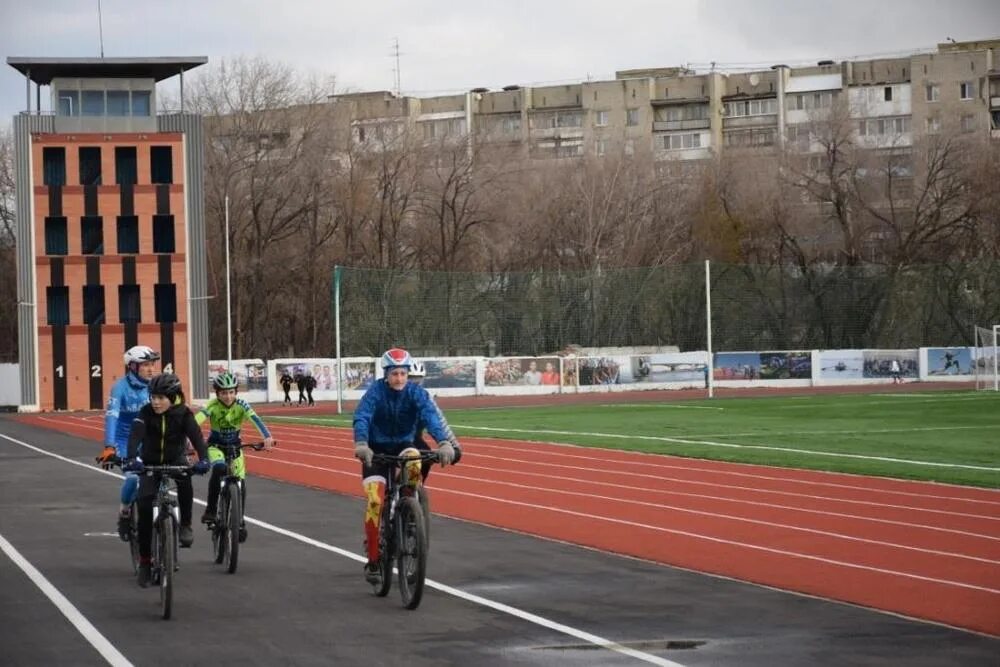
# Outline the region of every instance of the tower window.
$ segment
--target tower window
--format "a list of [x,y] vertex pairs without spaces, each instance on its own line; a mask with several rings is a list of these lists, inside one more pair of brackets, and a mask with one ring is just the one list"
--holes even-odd
[[68,286],[48,286],[46,289],[47,313],[47,324],[51,326],[62,326],[69,325],[69,290]]
[[120,185],[135,185],[137,182],[137,153],[135,147],[115,147],[115,166],[116,170],[115,179],[116,183]]
[[117,252],[120,254],[138,254],[139,250],[138,223],[138,216],[119,216],[117,220]]
[[43,181],[45,186],[64,186],[66,183],[66,168],[65,147],[45,147],[43,150]]
[[104,285],[83,285],[83,292],[84,316],[84,324],[89,325],[105,324],[105,312],[104,289]]
[[82,253],[86,255],[100,255],[104,254],[103,234],[103,219],[99,216],[85,216],[81,218],[82,244]]
[[141,323],[141,310],[140,287],[137,285],[121,285],[118,287],[119,297],[119,323]]
[[175,253],[175,246],[174,215],[153,215],[153,253]]
[[176,284],[156,284],[154,287],[154,295],[155,317],[157,323],[173,323],[177,321],[176,293]]
[[101,151],[100,147],[80,147],[79,152],[80,184],[84,186],[101,185]]
[[172,148],[169,146],[153,146],[151,149],[151,182],[155,184],[168,184],[173,183],[172,162]]
[[45,217],[45,249],[46,255],[68,255],[68,244],[67,221],[66,217],[58,216],[56,217]]

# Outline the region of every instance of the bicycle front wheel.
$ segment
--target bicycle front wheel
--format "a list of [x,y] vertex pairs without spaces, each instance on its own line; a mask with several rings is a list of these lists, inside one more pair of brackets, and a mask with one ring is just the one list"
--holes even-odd
[[228,541],[226,535],[227,527],[225,519],[228,515],[228,485],[222,487],[217,503],[217,507],[212,526],[212,544],[215,564],[221,564],[225,559]]
[[406,608],[412,610],[419,606],[422,596],[426,573],[427,555],[426,532],[422,508],[415,497],[407,497],[402,499],[398,512],[397,559],[398,579],[402,601]]
[[160,587],[161,615],[164,620],[170,620],[172,610],[176,536],[177,528],[173,516],[169,513],[158,522],[159,537],[157,558],[160,572],[159,583]]
[[228,513],[224,518],[226,522],[226,544],[225,565],[228,573],[233,574],[237,568],[240,544],[238,539],[240,519],[242,515],[242,502],[240,489],[238,484],[231,484],[226,487]]

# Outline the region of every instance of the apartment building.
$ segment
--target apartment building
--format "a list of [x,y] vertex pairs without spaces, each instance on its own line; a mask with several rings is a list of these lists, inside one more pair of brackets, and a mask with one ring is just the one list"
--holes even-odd
[[[38,410],[95,409],[103,407],[113,382],[124,374],[123,352],[140,343],[160,350],[163,369],[180,374],[191,396],[207,395],[208,328],[202,183],[201,118],[187,113],[156,114],[156,83],[206,63],[206,57],[190,58],[8,58],[7,63],[26,77],[26,110],[14,118],[18,253],[19,345],[21,405]],[[52,112],[40,112],[41,86],[50,86]],[[35,110],[31,108],[31,84],[36,86]]]
[[937,51],[905,57],[837,62],[826,60],[805,68],[776,65],[770,69],[750,72],[696,72],[683,68],[659,68],[618,71],[614,80],[536,87],[508,86],[496,92],[481,88],[466,93],[432,98],[398,97],[388,92],[333,96],[332,102],[353,101],[355,112],[351,122],[357,130],[356,142],[370,127],[394,135],[411,129],[423,141],[438,141],[444,136],[473,145],[503,145],[521,150],[524,156],[537,161],[603,156],[617,150],[627,155],[645,153],[657,161],[700,161],[727,151],[775,152],[780,148],[807,153],[823,150],[817,135],[822,124],[832,122],[835,108],[845,108],[857,144],[875,150],[907,150],[920,138],[944,132],[968,134],[971,139],[1000,138],[1000,64],[996,61],[1000,40],[939,44]]

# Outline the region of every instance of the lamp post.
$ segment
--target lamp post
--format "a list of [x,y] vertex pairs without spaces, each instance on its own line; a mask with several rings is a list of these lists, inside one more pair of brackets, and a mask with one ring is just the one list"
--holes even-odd
[[232,338],[231,315],[231,285],[230,262],[230,244],[229,221],[229,196],[225,195],[225,227],[224,231],[225,239],[225,258],[226,280],[226,317],[227,349],[227,371],[232,372]]

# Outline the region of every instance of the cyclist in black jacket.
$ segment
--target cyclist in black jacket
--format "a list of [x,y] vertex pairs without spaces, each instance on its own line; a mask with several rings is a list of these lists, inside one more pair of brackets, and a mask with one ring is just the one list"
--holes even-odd
[[[160,374],[149,382],[150,403],[142,407],[132,424],[128,445],[125,469],[141,474],[145,463],[152,465],[187,465],[186,448],[189,439],[200,458],[193,471],[204,475],[209,469],[207,450],[202,434],[191,411],[185,403],[180,379],[175,374]],[[140,561],[137,578],[140,586],[147,587],[151,577],[151,557],[153,502],[159,483],[155,477],[141,476],[138,494],[138,534]],[[190,547],[193,542],[192,520],[193,508],[193,488],[189,477],[177,477],[176,482],[180,519],[179,542],[181,547]]]

